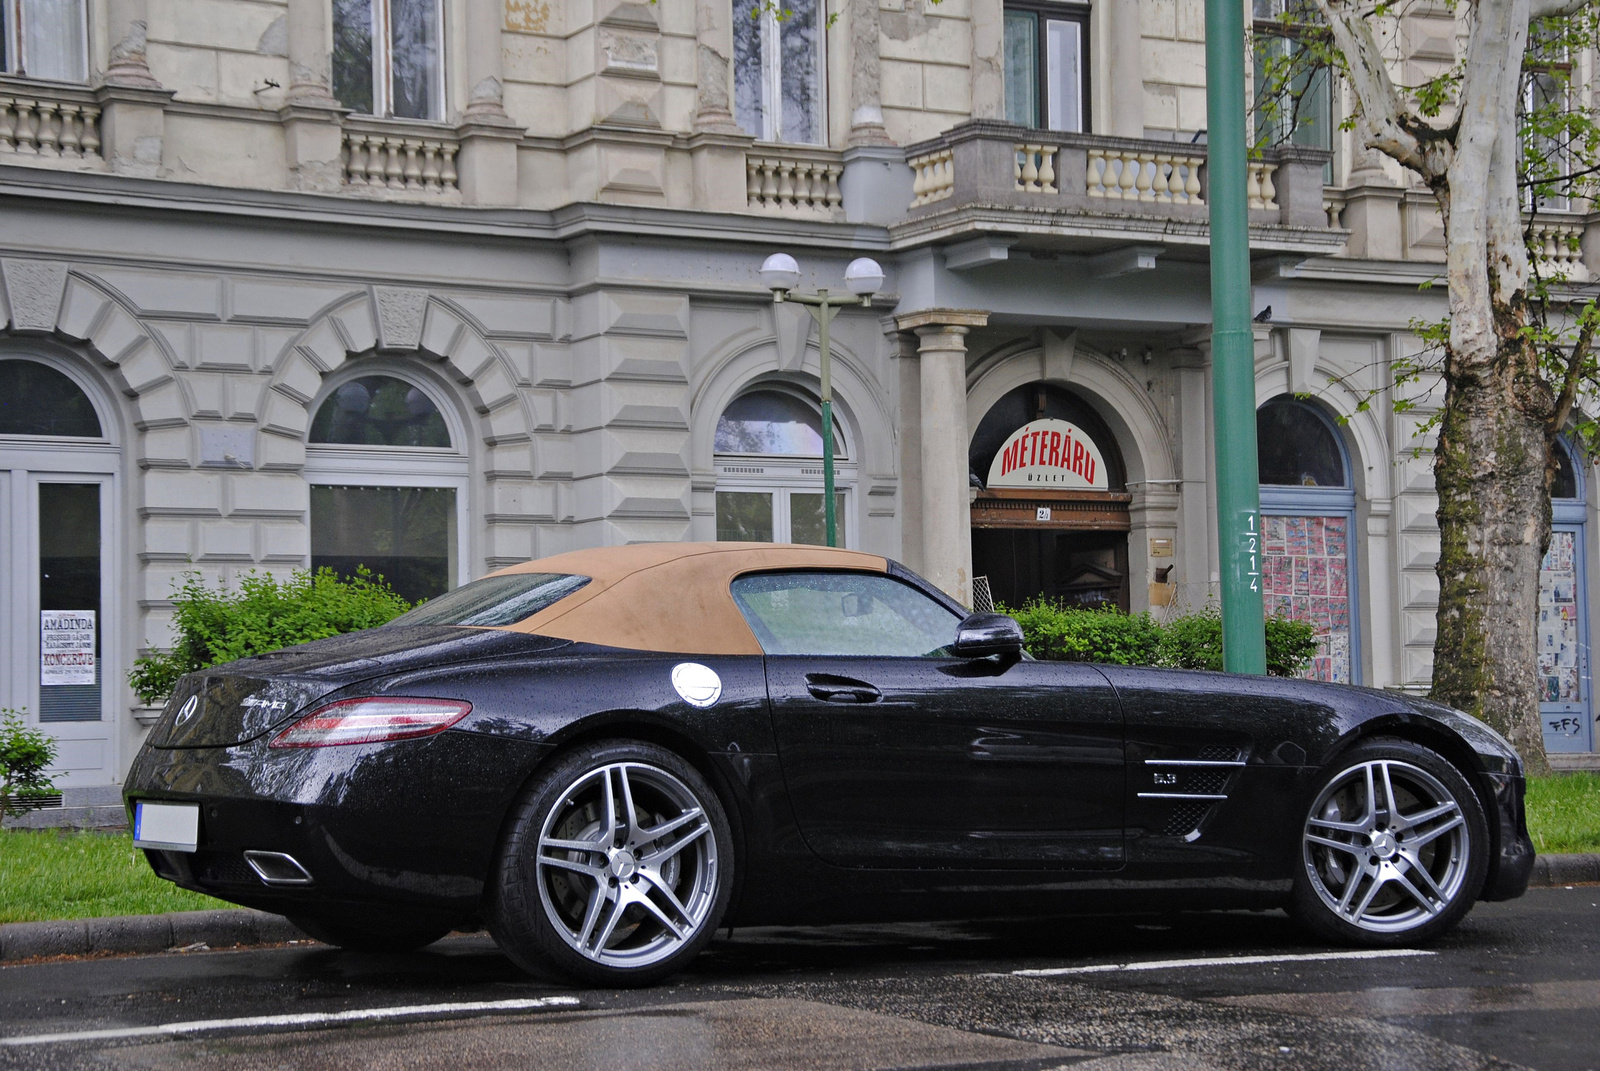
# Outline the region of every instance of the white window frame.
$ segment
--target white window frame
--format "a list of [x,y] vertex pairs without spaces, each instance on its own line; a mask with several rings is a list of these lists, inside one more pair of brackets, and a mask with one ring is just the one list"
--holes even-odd
[[[782,70],[780,40],[780,26],[777,14],[781,4],[763,3],[759,14],[763,100],[761,141],[784,144],[828,145],[830,134],[828,95],[828,19],[825,0],[815,0],[817,10],[818,136],[817,141],[798,141],[791,138],[781,129],[782,109]],[[736,8],[734,18],[744,17]]]
[[[819,457],[800,457],[772,454],[719,454],[714,454],[715,492],[746,492],[769,493],[773,495],[773,540],[778,543],[792,542],[792,521],[789,495],[793,492],[822,494],[824,489],[823,459]],[[843,447],[842,456],[835,459],[835,492],[844,496],[843,508],[837,518],[840,545],[847,548],[856,546],[859,538],[855,515],[856,489],[858,470],[853,445],[835,409],[835,421]],[[748,393],[766,391],[787,394],[798,399],[820,416],[820,405],[812,396],[781,383],[755,381],[736,393],[729,403]]]
[[[309,422],[304,473],[308,487],[438,488],[455,490],[456,549],[453,587],[471,581],[470,530],[470,457],[457,445],[447,448],[349,445],[309,442]],[[361,363],[337,377],[330,377],[309,409],[312,420],[323,405],[329,403],[340,386],[364,376],[381,375],[396,378],[422,391],[440,412],[453,444],[464,443],[464,430],[449,399],[425,380],[389,366]],[[306,517],[308,569],[310,565],[311,519],[309,505]]]
[[392,52],[392,20],[389,0],[369,0],[368,6],[372,47],[373,91],[373,116],[381,118],[399,118],[404,121],[425,122],[442,122],[448,113],[446,97],[447,28],[444,0],[433,0],[439,33],[438,58],[433,75],[433,98],[436,102],[435,114],[425,117],[396,117],[393,113],[394,58]]
[[[3,14],[5,55],[7,60],[2,73],[19,77],[38,78],[28,72],[28,58],[25,54],[24,9],[25,0],[0,0],[0,14]],[[78,0],[82,14],[80,21],[81,30],[77,43],[79,65],[84,74],[80,78],[65,80],[65,84],[87,84],[89,72],[89,56],[88,25],[92,14],[87,0]],[[56,79],[39,80],[62,81]]]

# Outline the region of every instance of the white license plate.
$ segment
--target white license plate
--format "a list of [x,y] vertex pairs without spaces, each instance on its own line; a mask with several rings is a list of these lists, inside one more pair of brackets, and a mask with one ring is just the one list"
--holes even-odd
[[165,803],[136,800],[134,822],[134,846],[140,848],[162,849],[193,852],[197,849],[200,809],[197,803]]

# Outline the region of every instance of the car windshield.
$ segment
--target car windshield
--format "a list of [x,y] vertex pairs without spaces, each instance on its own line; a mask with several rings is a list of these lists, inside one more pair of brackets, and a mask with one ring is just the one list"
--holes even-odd
[[515,573],[488,577],[469,583],[430,600],[393,620],[390,625],[451,625],[488,627],[509,625],[533,615],[589,583],[590,577],[568,574],[536,573]]

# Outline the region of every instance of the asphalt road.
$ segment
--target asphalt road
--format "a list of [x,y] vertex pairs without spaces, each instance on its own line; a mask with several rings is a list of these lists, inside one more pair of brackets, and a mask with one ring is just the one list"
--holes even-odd
[[[347,953],[311,943],[240,951],[187,951],[152,956],[48,961],[0,968],[0,1068],[435,1069],[567,1068],[738,1071],[759,1068],[959,1068],[1030,1071],[1069,1066],[1094,1071],[1201,1071],[1205,1069],[1401,1069],[1530,1067],[1551,1071],[1600,1069],[1600,885],[1534,891],[1512,904],[1480,905],[1458,931],[1423,953],[1364,959],[1308,942],[1281,913],[1223,913],[1144,919],[1066,918],[990,923],[748,930],[720,936],[689,972],[661,988],[631,992],[581,990],[523,976],[482,937],[452,937],[421,953],[395,957]],[[299,1019],[237,1022],[271,1015]]]

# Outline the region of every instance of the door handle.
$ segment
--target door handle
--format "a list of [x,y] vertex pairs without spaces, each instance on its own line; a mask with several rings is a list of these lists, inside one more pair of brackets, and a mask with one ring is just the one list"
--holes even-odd
[[882,692],[870,684],[849,678],[820,674],[808,674],[806,678],[807,690],[813,697],[826,702],[846,704],[862,704],[876,702],[882,698]]

